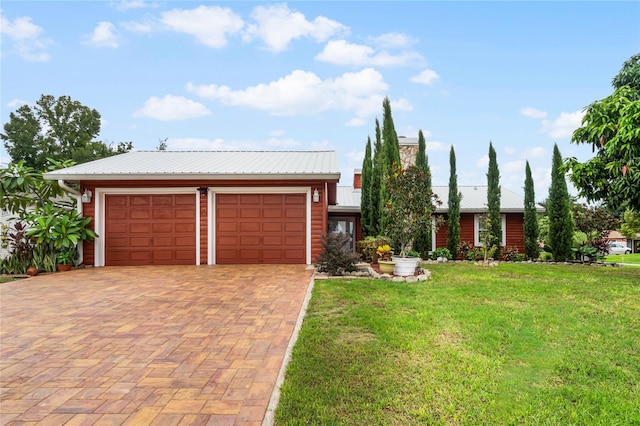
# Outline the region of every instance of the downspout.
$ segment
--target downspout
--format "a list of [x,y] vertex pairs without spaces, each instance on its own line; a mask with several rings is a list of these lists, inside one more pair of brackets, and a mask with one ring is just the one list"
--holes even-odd
[[[58,179],[58,183],[59,187],[71,194],[75,197],[76,201],[76,210],[81,217],[83,213],[81,195],[79,191],[75,189],[68,186],[63,179]],[[81,241],[78,245],[79,264],[82,264],[83,260],[83,242]]]

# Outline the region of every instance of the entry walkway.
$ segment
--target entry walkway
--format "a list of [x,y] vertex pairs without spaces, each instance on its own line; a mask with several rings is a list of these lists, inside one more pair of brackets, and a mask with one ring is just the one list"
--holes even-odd
[[0,325],[0,424],[78,425],[82,424],[131,425],[158,424],[261,425],[312,275],[304,266],[251,265],[247,266],[180,266],[91,268],[35,277],[0,285],[1,320]]

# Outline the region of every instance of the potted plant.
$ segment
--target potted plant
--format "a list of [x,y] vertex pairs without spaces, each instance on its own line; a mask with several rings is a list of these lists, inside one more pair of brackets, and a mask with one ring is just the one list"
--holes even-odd
[[50,244],[54,250],[58,251],[58,264],[72,265],[75,258],[77,244],[82,241],[90,241],[96,238],[97,234],[88,227],[91,221],[90,217],[82,217],[77,211],[47,203],[45,206],[29,215],[29,229],[26,234],[31,237],[39,244]]
[[58,263],[57,265],[57,269],[59,272],[66,271],[70,270],[72,268],[75,258],[75,250],[67,249],[62,249],[58,254],[57,259]]
[[378,262],[381,272],[390,274],[394,272],[395,262],[391,260],[392,255],[393,253],[391,248],[387,243],[378,247],[376,251]]
[[435,193],[427,189],[429,176],[415,166],[409,166],[406,170],[394,164],[391,173],[386,176],[385,183],[389,196],[385,206],[386,221],[385,234],[390,236],[395,246],[401,250],[398,256],[392,258],[395,262],[394,275],[413,275],[420,258],[408,256],[415,238],[419,231],[432,228],[432,219],[437,205],[442,204]]

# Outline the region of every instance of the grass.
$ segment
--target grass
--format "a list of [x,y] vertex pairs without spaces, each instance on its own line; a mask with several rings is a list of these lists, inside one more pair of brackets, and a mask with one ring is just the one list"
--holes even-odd
[[636,264],[640,265],[640,253],[636,253],[632,254],[628,254],[610,255],[605,258],[605,262],[625,263],[632,264]]
[[432,265],[433,280],[416,284],[401,284],[375,280],[318,280],[286,377],[276,415],[276,425],[318,424],[347,425],[355,424],[396,425],[421,424],[447,425],[470,424],[514,425],[599,424],[615,425],[640,424],[640,269],[569,265],[505,264],[492,268],[457,263]]
[[15,277],[11,277],[5,276],[7,277],[0,276],[0,284],[3,283],[10,282],[16,280],[16,278]]

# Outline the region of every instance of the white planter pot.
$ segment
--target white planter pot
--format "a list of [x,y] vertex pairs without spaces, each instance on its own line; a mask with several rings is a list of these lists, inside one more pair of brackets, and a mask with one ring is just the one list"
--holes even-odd
[[395,256],[391,258],[395,263],[394,271],[394,275],[405,276],[409,276],[414,275],[419,259],[418,257],[395,257]]

